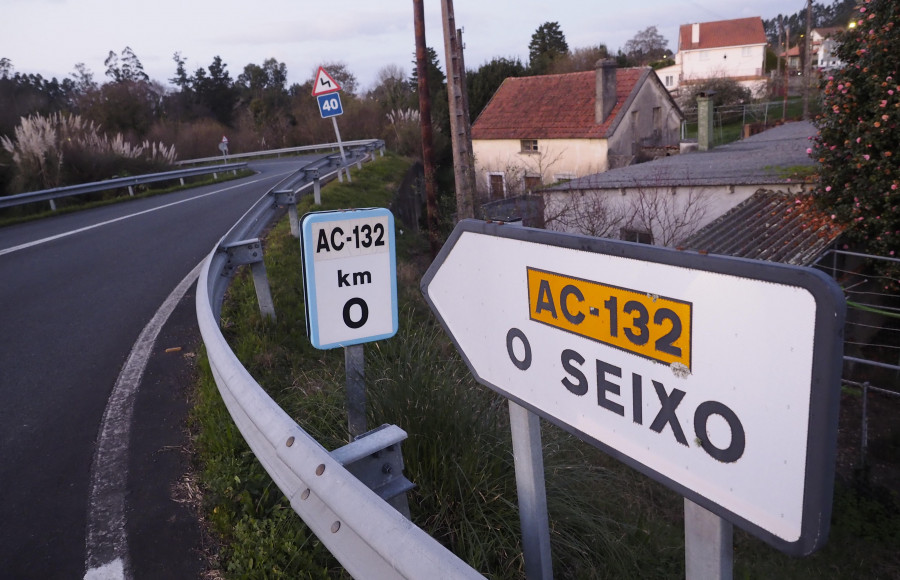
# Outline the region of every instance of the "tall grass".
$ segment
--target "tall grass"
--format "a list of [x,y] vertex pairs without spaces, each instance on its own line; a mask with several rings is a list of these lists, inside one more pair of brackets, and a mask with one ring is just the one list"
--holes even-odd
[[170,166],[176,159],[175,147],[145,140],[142,144],[129,143],[121,134],[107,135],[94,123],[75,115],[56,113],[48,116],[35,115],[22,118],[12,137],[0,136],[0,146],[10,154],[15,170],[12,193],[44,189],[110,178],[121,172],[139,173]]

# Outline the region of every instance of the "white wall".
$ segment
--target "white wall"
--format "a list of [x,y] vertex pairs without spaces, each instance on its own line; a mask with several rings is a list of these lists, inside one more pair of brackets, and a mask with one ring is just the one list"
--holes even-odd
[[501,173],[505,175],[507,196],[524,193],[521,181],[525,175],[540,175],[544,184],[556,182],[556,176],[565,175],[571,178],[607,171],[607,141],[603,139],[560,140],[538,139],[538,153],[521,153],[521,141],[517,139],[506,140],[472,140],[478,191],[486,192],[489,188],[489,173]]
[[[682,185],[674,187],[658,187],[652,185],[652,178],[648,178],[646,186],[595,190],[558,191],[544,193],[545,211],[544,219],[547,229],[590,235],[599,235],[604,223],[611,223],[603,237],[618,239],[621,227],[639,230],[649,230],[653,235],[655,245],[662,245],[675,245],[710,223],[751,196],[760,189],[779,189],[787,192],[804,190],[802,184],[792,188],[781,185],[761,184],[734,186],[700,186]],[[636,208],[642,201],[645,207],[650,205],[660,213],[652,220],[642,219]],[[674,224],[678,215],[684,215],[686,207],[690,208],[687,226],[676,233]]]
[[720,48],[716,49],[682,51],[682,58],[683,80],[693,80],[718,77],[740,77],[763,76],[764,69],[765,45]]

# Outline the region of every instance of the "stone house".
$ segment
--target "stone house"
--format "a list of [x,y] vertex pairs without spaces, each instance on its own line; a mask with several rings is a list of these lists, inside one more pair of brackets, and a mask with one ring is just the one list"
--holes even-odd
[[472,140],[478,193],[482,200],[500,199],[534,190],[546,184],[569,180],[623,166],[664,154],[667,148],[677,147],[683,115],[651,68],[616,69],[614,61],[600,61],[596,71],[506,79],[472,126]]

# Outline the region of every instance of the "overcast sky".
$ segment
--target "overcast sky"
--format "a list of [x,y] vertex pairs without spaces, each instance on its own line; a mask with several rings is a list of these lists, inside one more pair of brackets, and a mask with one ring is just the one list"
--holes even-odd
[[[151,78],[167,84],[175,70],[172,54],[181,52],[190,73],[200,67],[208,67],[216,54],[222,57],[233,79],[237,77],[248,63],[260,64],[269,57],[287,65],[290,84],[311,79],[319,63],[337,60],[346,64],[364,90],[374,85],[377,73],[384,65],[398,65],[409,75],[415,51],[412,0],[330,0],[314,2],[295,0],[0,0],[0,58],[10,58],[16,72],[62,78],[72,75],[76,63],[84,63],[98,81],[106,81],[104,61],[111,49],[118,54],[130,45]],[[473,69],[495,57],[519,57],[526,65],[531,34],[544,22],[558,21],[571,49],[605,43],[613,53],[638,32],[654,25],[668,40],[671,51],[677,50],[676,34],[680,24],[756,16],[768,19],[780,13],[791,14],[805,8],[805,0],[689,0],[679,1],[643,0],[630,2],[609,0],[454,0],[457,26],[464,29],[466,68]],[[444,53],[439,0],[425,0],[426,40],[442,58]]]

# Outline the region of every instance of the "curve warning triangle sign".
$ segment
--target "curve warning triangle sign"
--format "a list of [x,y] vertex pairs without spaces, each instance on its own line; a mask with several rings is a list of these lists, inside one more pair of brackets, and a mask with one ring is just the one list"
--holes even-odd
[[341,89],[340,85],[330,76],[324,68],[320,66],[317,73],[312,93],[312,96],[317,96],[340,91]]

